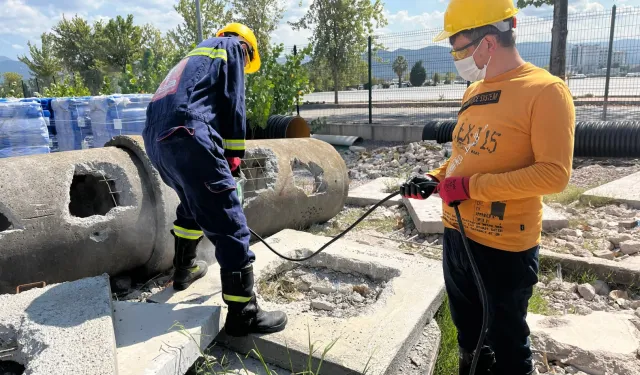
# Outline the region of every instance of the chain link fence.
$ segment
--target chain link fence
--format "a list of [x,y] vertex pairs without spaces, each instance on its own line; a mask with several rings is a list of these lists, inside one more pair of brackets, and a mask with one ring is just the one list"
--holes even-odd
[[[371,38],[371,52],[362,51],[362,60],[349,70],[340,81],[336,96],[330,68],[310,63],[310,78],[315,90],[301,98],[299,112],[308,122],[319,118],[330,123],[357,124],[421,124],[433,120],[455,119],[463,95],[469,83],[458,77],[447,40],[436,44],[431,41],[441,31],[434,29],[375,36]],[[623,6],[607,10],[569,15],[566,57],[566,81],[574,97],[578,121],[630,121],[640,117],[640,8]],[[521,17],[516,28],[517,48],[524,60],[547,70],[550,63],[553,16],[542,17]],[[300,45],[286,48],[286,53],[293,53],[294,48],[300,51]]]

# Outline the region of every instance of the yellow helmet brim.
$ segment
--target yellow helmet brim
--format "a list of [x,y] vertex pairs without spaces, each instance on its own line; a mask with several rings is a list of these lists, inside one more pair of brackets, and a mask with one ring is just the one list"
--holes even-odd
[[257,50],[254,50],[254,56],[253,60],[249,61],[249,62],[245,68],[245,73],[250,74],[257,72],[260,69],[261,65],[261,61],[259,53]]

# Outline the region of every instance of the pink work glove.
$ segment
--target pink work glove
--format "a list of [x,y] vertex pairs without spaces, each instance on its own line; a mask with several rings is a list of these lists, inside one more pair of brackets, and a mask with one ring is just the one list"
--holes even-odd
[[239,167],[241,163],[241,159],[238,157],[227,157],[226,159],[229,165],[231,171],[233,172]]
[[469,185],[470,177],[451,177],[443,180],[437,187],[437,191],[440,196],[447,205],[452,206],[452,203],[457,202],[461,202],[470,199],[469,192]]

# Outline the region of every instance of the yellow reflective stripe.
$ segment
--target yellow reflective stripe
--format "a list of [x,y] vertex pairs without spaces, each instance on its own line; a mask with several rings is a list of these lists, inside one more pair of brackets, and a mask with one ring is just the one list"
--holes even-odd
[[213,59],[220,58],[226,61],[227,59],[227,51],[224,49],[207,48],[201,47],[203,48],[197,48],[188,53],[186,57],[197,56],[204,56],[209,57]]
[[173,229],[176,236],[182,238],[193,240],[196,240],[203,236],[203,231],[201,230],[193,230],[187,229],[176,225],[175,224]]
[[245,140],[239,139],[234,139],[228,140],[230,139],[227,139],[223,140],[223,147],[224,149],[233,150],[237,150],[242,151],[240,150],[245,150]]
[[223,299],[227,301],[234,302],[242,303],[246,303],[251,301],[252,297],[235,296],[224,294],[223,295]]

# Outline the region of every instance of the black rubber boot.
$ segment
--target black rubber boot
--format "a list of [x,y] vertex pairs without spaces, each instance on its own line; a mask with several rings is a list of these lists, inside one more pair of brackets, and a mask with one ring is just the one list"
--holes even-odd
[[179,291],[187,289],[193,282],[203,277],[207,272],[208,266],[206,262],[202,261],[196,261],[196,253],[197,247],[203,237],[196,240],[190,240],[176,236],[172,229],[171,233],[174,237],[175,243],[175,253],[173,261],[174,268],[173,283],[173,289]]
[[[481,349],[481,356],[478,361],[474,375],[492,375],[492,368],[495,363],[495,354],[486,346]],[[473,360],[474,357],[472,353],[468,352],[461,348],[459,348],[459,375],[470,375],[470,372]]]
[[284,329],[287,323],[287,317],[285,313],[280,311],[270,312],[264,311],[259,307],[253,290],[254,284],[253,269],[252,265],[249,265],[239,271],[234,272],[221,270],[221,279],[223,298],[224,302],[228,305],[228,311],[225,323],[225,330],[228,335],[234,337],[241,337],[253,333],[259,334],[280,332]]

